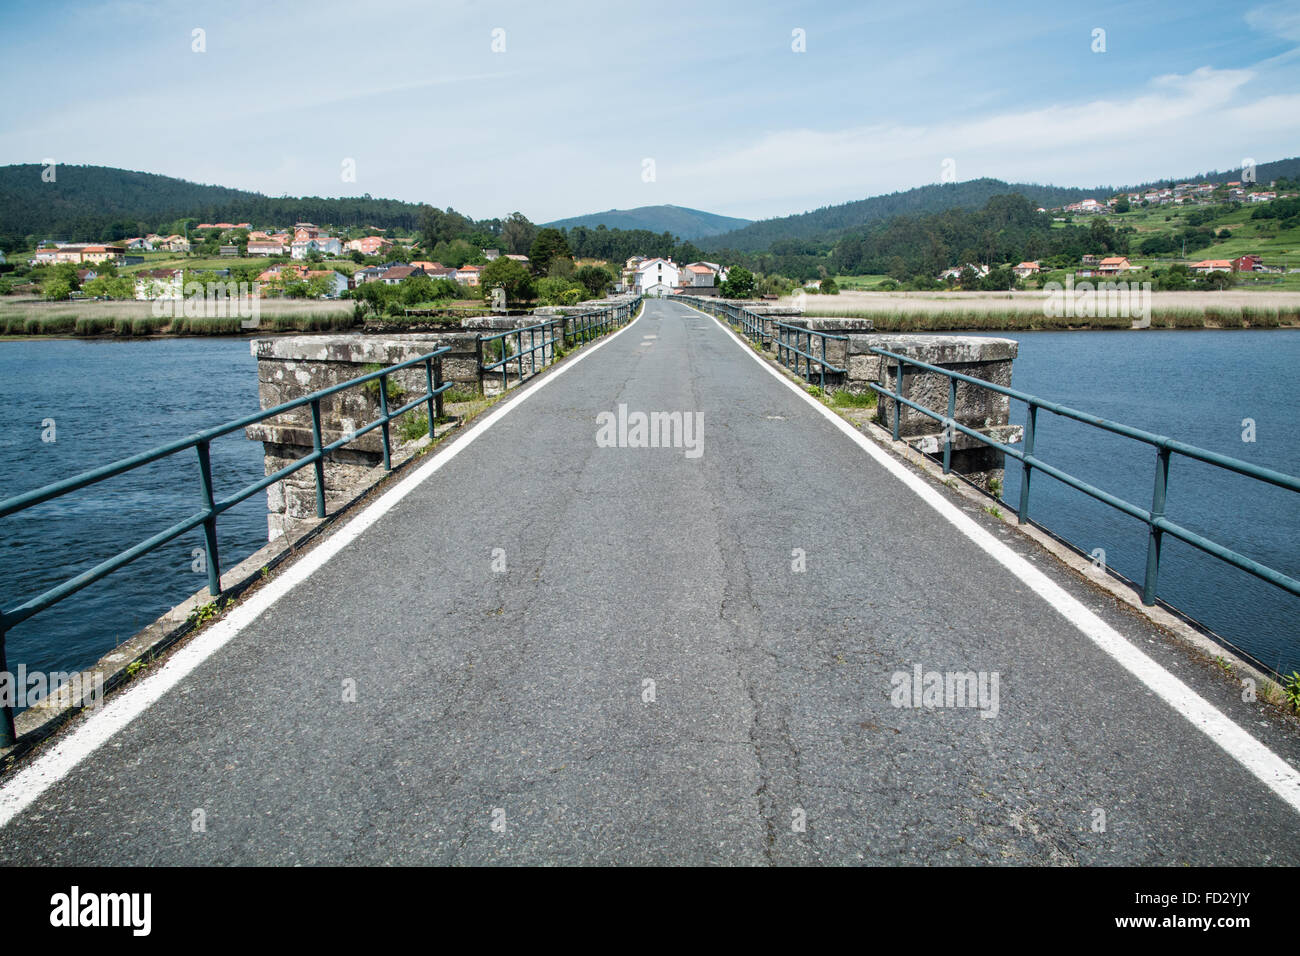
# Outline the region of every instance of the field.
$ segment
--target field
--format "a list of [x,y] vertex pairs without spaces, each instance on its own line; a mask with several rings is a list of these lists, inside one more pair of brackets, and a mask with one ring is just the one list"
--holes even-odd
[[[222,270],[234,266],[245,267],[251,265],[271,265],[272,257],[202,257],[166,252],[143,252],[144,264],[122,267],[120,274],[127,275],[146,270],[183,268],[191,270],[210,271]],[[310,269],[327,269],[340,271],[350,276],[359,266],[350,259],[330,259],[317,264],[311,264]],[[304,262],[297,262],[301,265],[309,265]]]

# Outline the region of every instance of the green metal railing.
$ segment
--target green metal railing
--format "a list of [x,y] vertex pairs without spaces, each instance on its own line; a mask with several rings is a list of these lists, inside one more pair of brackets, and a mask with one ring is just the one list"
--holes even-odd
[[638,299],[633,302],[603,309],[573,314],[565,316],[565,329],[566,343],[581,345],[626,324],[631,317]]
[[628,323],[640,298],[616,306],[563,316],[529,326],[488,335],[478,334],[476,346],[479,369],[480,389],[490,373],[500,372],[503,392],[509,388],[512,369],[518,384],[535,375],[553,360],[555,346],[581,345]]
[[[810,384],[816,374],[821,390],[825,391],[827,374],[844,376],[847,370],[831,364],[827,359],[827,341],[849,342],[848,336],[831,334],[773,320],[731,303],[700,297],[681,296],[697,308],[724,319],[742,331],[750,341],[766,349],[775,340],[777,360],[784,366],[799,375]],[[774,332],[766,331],[769,321]]]
[[[557,318],[545,322],[491,335],[478,334],[476,342],[480,388],[481,392],[488,374],[500,370],[502,391],[509,389],[511,365],[515,366],[516,384],[536,374],[553,360],[557,343],[562,346],[566,344],[565,319]],[[524,336],[528,337],[528,346],[524,345]],[[538,352],[542,353],[540,362],[537,357]],[[515,352],[509,351],[512,344]],[[490,357],[489,353],[495,353],[495,357]]]
[[678,297],[692,303],[694,307],[724,319],[730,324],[738,329],[752,342],[766,348],[772,339],[772,334],[766,331],[768,318],[743,307],[727,302],[705,297],[683,296]]
[[[848,336],[831,334],[779,322],[772,322],[776,332],[778,361],[784,366],[798,374],[811,384],[813,373],[812,365],[816,364],[820,387],[824,393],[826,386],[826,374],[845,375],[846,369],[831,365],[827,360],[827,341],[849,342]],[[814,353],[813,339],[820,341],[820,355]]]
[[[436,421],[444,415],[443,394],[453,383],[442,381],[442,356],[451,351],[447,346],[370,373],[63,480],[1,501],[0,518],[17,514],[35,506],[189,449],[195,450],[199,468],[199,511],[87,570],[16,605],[0,610],[0,673],[9,673],[5,649],[5,634],[11,628],[175,538],[202,526],[204,535],[209,594],[215,598],[221,594],[217,526],[219,516],[255,494],[310,465],[314,467],[316,515],[322,518],[326,515],[324,461],[334,451],[377,428],[382,430],[384,468],[391,469],[390,422],[423,404],[427,408],[429,437],[433,438]],[[310,405],[313,452],[219,500],[214,488],[210,456],[211,441],[225,435]],[[333,442],[323,444],[321,424],[321,401],[335,394],[377,380],[379,384],[380,417]],[[424,365],[427,393],[395,409],[388,407],[388,379],[394,372]],[[0,708],[0,746],[10,746],[15,740],[12,708]]]
[[[1300,581],[1172,522],[1165,515],[1171,457],[1176,454],[1291,491],[1300,492],[1299,478],[1070,408],[1048,400],[878,348],[869,351],[894,362],[894,392],[879,383],[869,383],[876,393],[893,401],[892,436],[900,441],[901,410],[904,405],[942,424],[944,439],[943,464],[945,474],[950,470],[951,445],[958,431],[1021,462],[1022,471],[1018,515],[1020,522],[1030,521],[1030,492],[1034,471],[1043,473],[1147,525],[1148,541],[1142,602],[1149,606],[1155,603],[1163,536],[1169,535],[1292,594],[1300,595]],[[1156,450],[1152,503],[1148,509],[1135,505],[1077,478],[1034,456],[1038,409],[1153,446]],[[955,420],[957,382],[964,382],[1003,395],[1027,405],[1022,451],[997,441]],[[948,377],[948,411],[944,416],[902,396],[903,378],[907,367]]]

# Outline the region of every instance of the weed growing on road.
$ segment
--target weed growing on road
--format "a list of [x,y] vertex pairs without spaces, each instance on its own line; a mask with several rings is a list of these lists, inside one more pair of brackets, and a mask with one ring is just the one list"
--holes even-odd
[[1286,696],[1282,687],[1271,680],[1265,678],[1260,684],[1258,691],[1258,695],[1261,700],[1274,705],[1281,706]]
[[1286,703],[1293,713],[1300,713],[1300,672],[1294,672],[1287,678],[1283,690]]
[[999,509],[995,506],[984,506],[983,510],[991,516],[997,519],[1001,520],[1003,516]]
[[187,621],[191,626],[198,628],[216,618],[221,611],[224,604],[224,601],[214,601],[195,608],[188,616]]

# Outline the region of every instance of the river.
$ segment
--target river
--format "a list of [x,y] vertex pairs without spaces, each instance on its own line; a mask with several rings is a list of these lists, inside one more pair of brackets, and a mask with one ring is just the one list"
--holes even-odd
[[[1292,475],[1300,473],[1300,329],[1246,331],[1178,330],[1014,333],[1021,347],[1013,368],[1013,387],[1056,402]],[[1300,599],[1165,535],[1157,595],[1276,670],[1300,670]],[[1167,518],[1291,576],[1300,578],[1300,495],[1176,455],[1170,464]],[[1035,456],[1143,508],[1151,505],[1156,452],[1152,447],[1041,411],[1037,419]],[[1108,567],[1140,582],[1146,566],[1146,526],[1042,474],[1034,475],[1030,508],[1033,519],[1089,554],[1102,548]],[[1019,464],[1009,460],[1003,496],[1013,507],[1019,506]],[[1024,405],[1012,402],[1012,422],[1024,424]]]
[[[153,341],[41,339],[0,342],[0,402],[7,424],[0,432],[0,498],[10,497],[247,414],[259,408],[255,367],[248,340],[237,338],[178,338]],[[196,452],[190,450],[0,520],[0,604],[10,607],[102,561],[197,511],[201,502]],[[202,547],[202,532],[197,530],[150,553],[14,628],[6,638],[10,667],[46,671],[85,667],[206,584],[206,571],[195,569],[194,549]],[[218,546],[227,568],[256,550],[266,542],[266,500],[260,493],[224,514],[218,523]],[[263,476],[262,448],[239,431],[212,442],[215,493],[220,497]]]

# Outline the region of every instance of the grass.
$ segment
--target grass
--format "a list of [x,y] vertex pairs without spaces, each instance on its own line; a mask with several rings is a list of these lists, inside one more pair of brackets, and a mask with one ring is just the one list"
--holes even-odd
[[[72,312],[52,312],[48,306],[29,307],[0,307],[0,335],[42,336],[49,335],[138,337],[162,334],[179,335],[238,335],[246,332],[238,316],[181,318],[161,317],[152,315],[152,304],[147,302],[112,303],[102,302],[71,306]],[[353,329],[357,323],[350,311],[319,309],[314,310],[296,309],[287,312],[263,307],[257,332],[319,332]]]
[[397,433],[402,442],[412,442],[428,435],[428,412],[417,413],[412,410],[397,421]]
[[[385,382],[386,386],[385,390],[387,401],[391,404],[400,404],[407,393],[405,388],[390,375]],[[382,378],[375,378],[365,383],[362,388],[366,394],[377,401],[379,397]],[[368,374],[384,370],[387,366],[381,363],[370,363],[362,367],[363,374]]]
[[453,387],[444,393],[444,403],[451,404],[465,403],[476,401],[481,397],[478,392],[474,390],[460,389]]
[[[1090,329],[1129,329],[1133,320],[1123,316],[1051,316],[1044,314],[1042,298],[1031,299],[1033,308],[1023,307],[1031,303],[1023,299],[1003,303],[1000,310],[987,300],[972,308],[930,308],[927,299],[919,302],[887,300],[893,308],[885,311],[872,303],[870,307],[824,308],[821,302],[810,300],[807,314],[841,318],[871,319],[876,330],[887,332],[929,332],[970,330],[989,331],[1012,331]],[[1152,307],[1151,324],[1158,328],[1271,328],[1300,326],[1300,300],[1292,305],[1248,305],[1235,303],[1231,300],[1204,300],[1213,293],[1186,293],[1190,297],[1185,306]]]
[[877,404],[877,396],[875,392],[870,390],[859,393],[841,389],[834,391],[831,395],[831,405],[835,407],[856,408],[874,408]]

